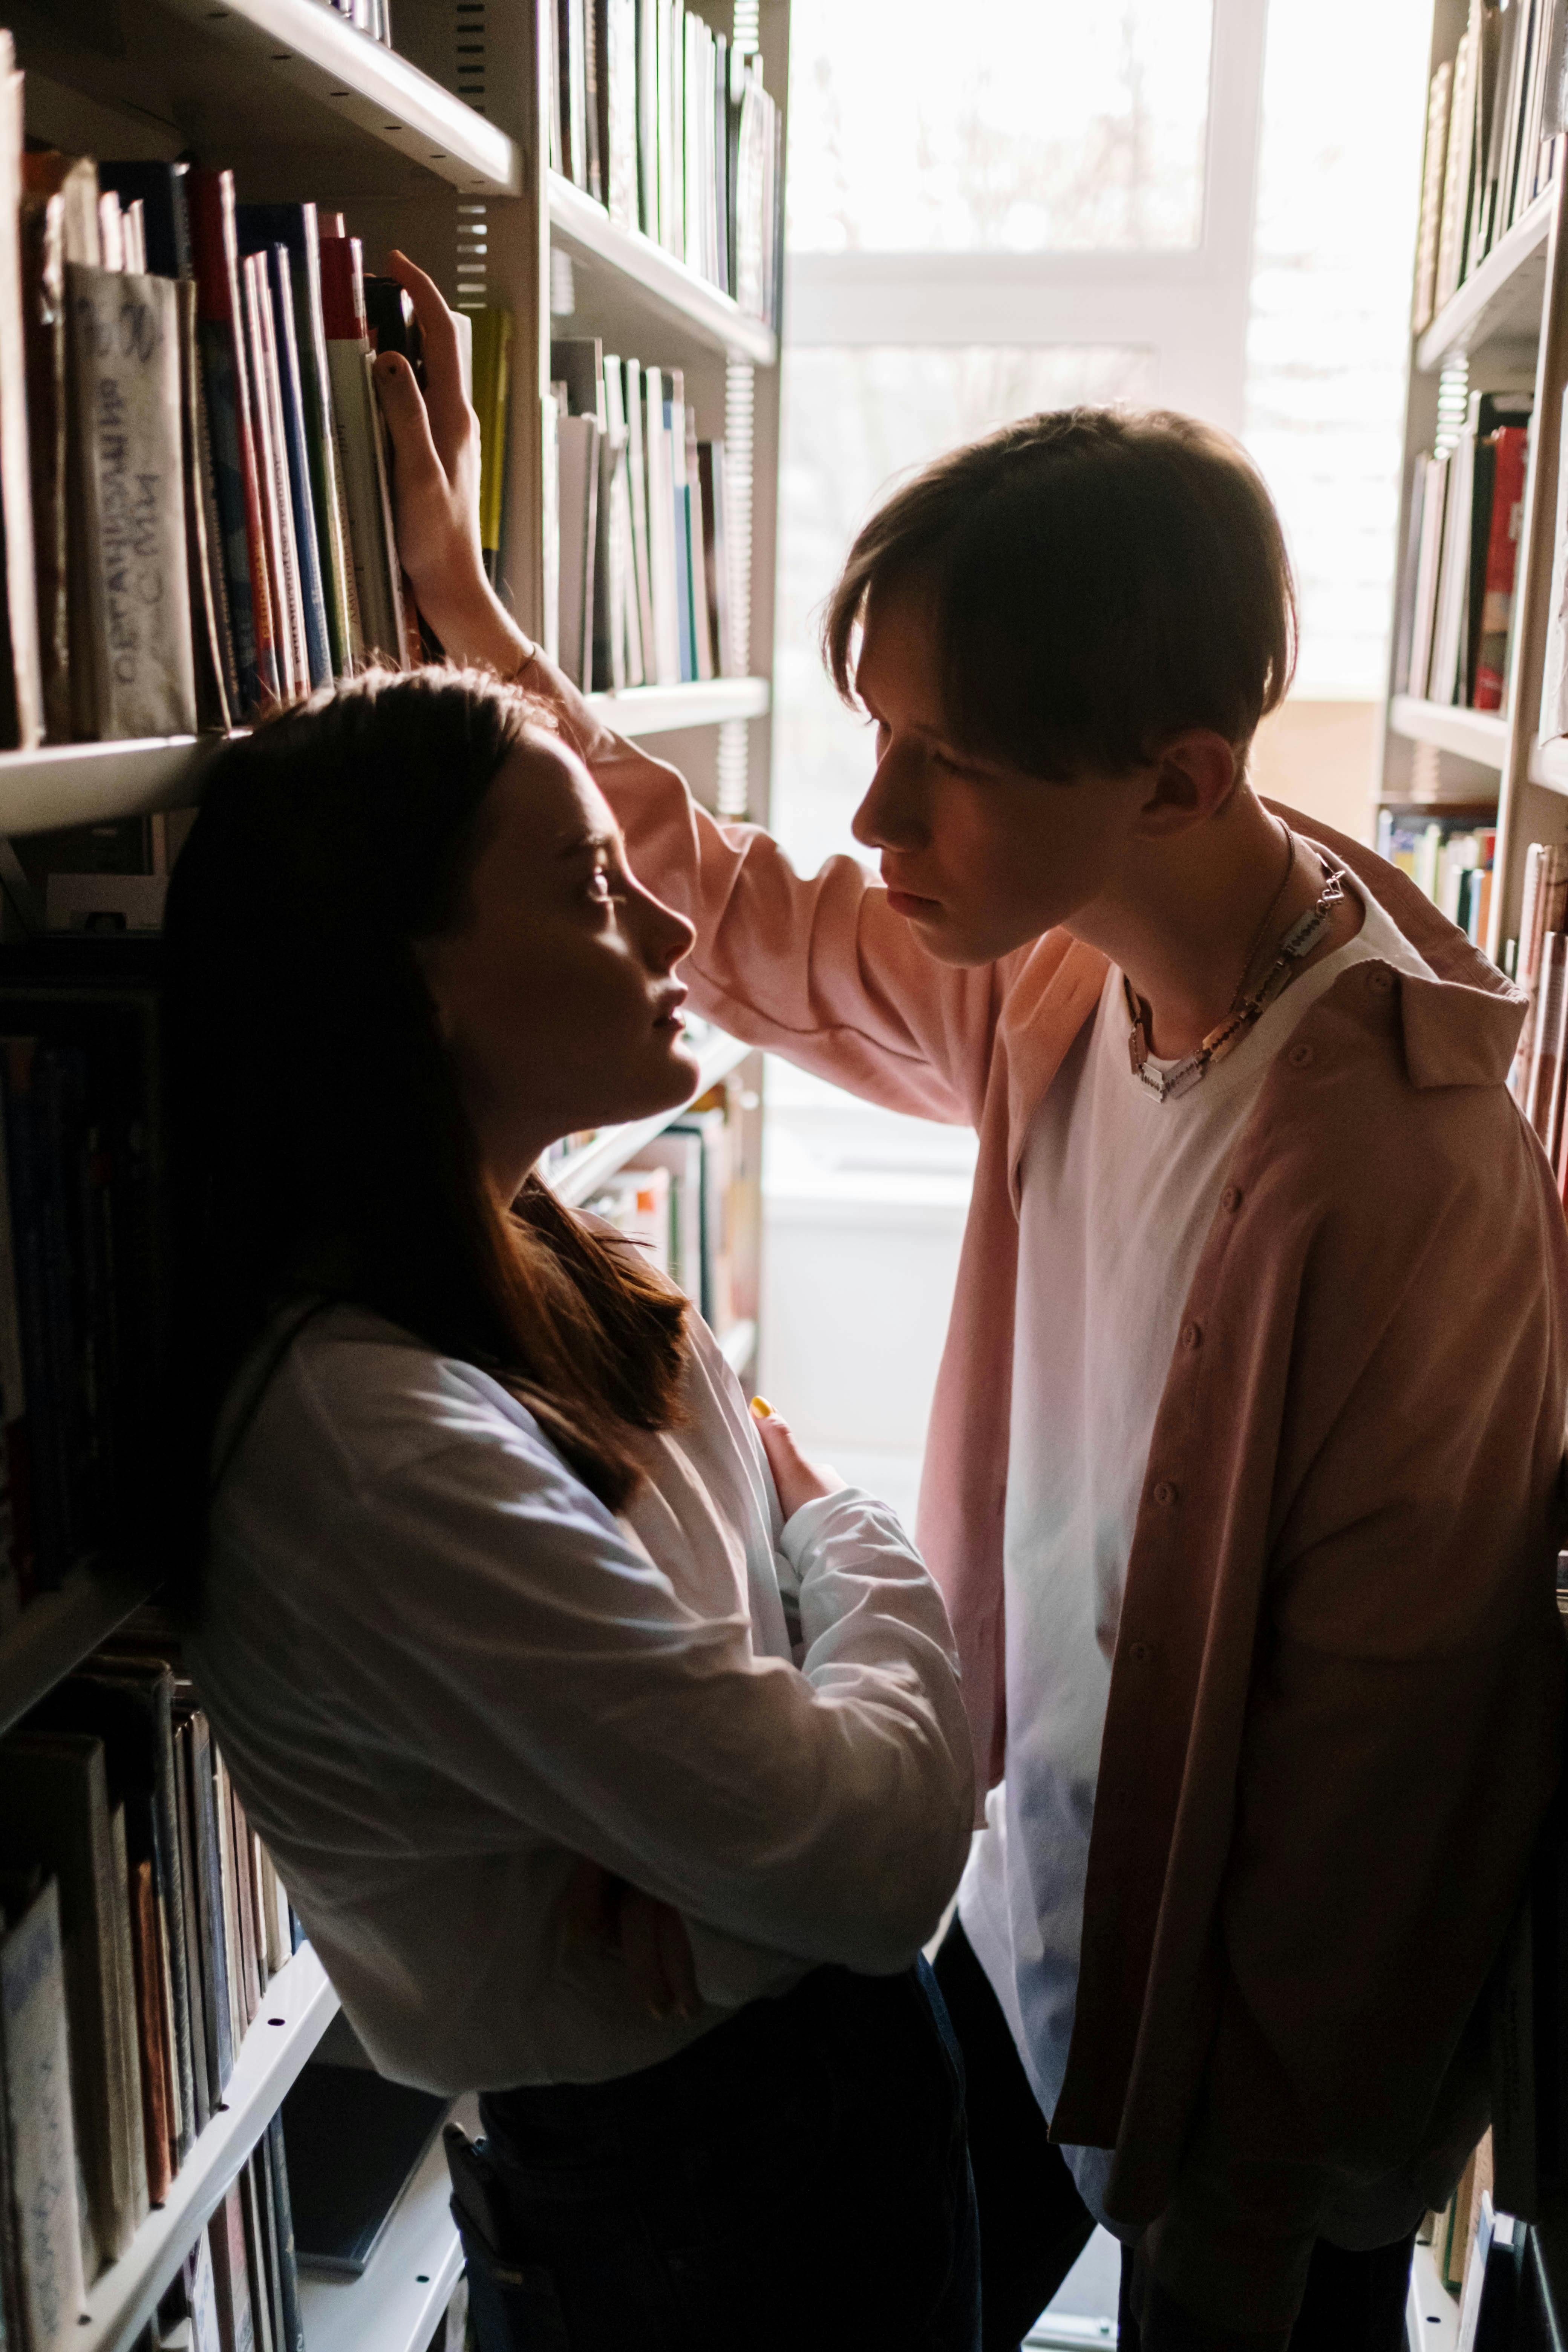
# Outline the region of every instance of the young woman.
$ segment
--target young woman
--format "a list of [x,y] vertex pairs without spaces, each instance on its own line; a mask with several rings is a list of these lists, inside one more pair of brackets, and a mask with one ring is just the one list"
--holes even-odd
[[239,1791],[370,2054],[393,2077],[482,2099],[483,2147],[453,2158],[482,2347],[894,2347],[973,2352],[977,2326],[973,2226],[959,2078],[918,1953],[959,1877],[972,1819],[969,1745],[943,1606],[892,1515],[803,1463],[778,1431],[766,1455],[732,1377],[700,1319],[616,1236],[561,1207],[532,1170],[561,1134],[672,1108],[694,1083],[679,1015],[690,927],[637,886],[605,802],[543,710],[475,672],[368,676],[220,754],[169,895],[169,1028],[187,1485],[206,1510],[189,1659]]

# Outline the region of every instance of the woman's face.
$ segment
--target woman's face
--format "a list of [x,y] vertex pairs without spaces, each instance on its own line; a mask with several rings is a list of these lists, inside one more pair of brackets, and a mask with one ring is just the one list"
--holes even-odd
[[643,889],[626,867],[621,837],[610,810],[580,761],[553,737],[532,730],[502,765],[489,789],[480,821],[480,847],[468,878],[466,915],[453,933],[420,943],[418,953],[487,1171],[500,1198],[510,1199],[546,1144],[570,1132],[648,1115],[675,1107],[693,1090],[697,1061],[683,1037],[679,1013],[687,992],[673,972],[695,941],[693,926]]

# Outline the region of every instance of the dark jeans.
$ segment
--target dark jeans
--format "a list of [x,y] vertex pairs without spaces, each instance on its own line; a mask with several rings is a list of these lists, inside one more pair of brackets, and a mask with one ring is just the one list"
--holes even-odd
[[[1022,2337],[1053,2297],[1095,2227],[1028,2084],[1008,2024],[956,1917],[938,1951],[934,1968],[964,2057],[970,2148],[981,2222],[984,2352],[1015,2352]],[[1364,2252],[1351,2253],[1319,2240],[1312,2254],[1303,2302],[1289,2339],[1290,2352],[1404,2352],[1405,2300],[1413,2240]],[[1157,2352],[1184,2352],[1186,2341],[1205,2352],[1223,2352],[1223,2337],[1183,2327],[1184,2315],[1173,2312],[1169,2329],[1162,2316]],[[1143,2339],[1129,2305],[1132,2254],[1122,2249],[1120,2352],[1142,2352]]]
[[961,2062],[930,1969],[923,1964],[891,1979],[821,1967],[780,2000],[761,2000],[662,2064],[601,2084],[517,2090],[480,2099],[485,2138],[474,2152],[454,2150],[453,2169],[479,2352],[733,2352],[738,2344],[767,2352],[979,2352],[978,2242],[966,2147]]

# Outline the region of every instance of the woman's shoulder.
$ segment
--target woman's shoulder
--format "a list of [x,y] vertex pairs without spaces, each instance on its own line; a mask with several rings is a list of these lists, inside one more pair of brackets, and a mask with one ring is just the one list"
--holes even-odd
[[325,1472],[354,1487],[394,1478],[453,1446],[495,1447],[533,1458],[542,1473],[570,1476],[531,1413],[483,1369],[434,1349],[427,1341],[370,1309],[342,1302],[290,1311],[264,1337],[235,1381],[220,1423],[216,1456],[238,1468],[304,1478]]

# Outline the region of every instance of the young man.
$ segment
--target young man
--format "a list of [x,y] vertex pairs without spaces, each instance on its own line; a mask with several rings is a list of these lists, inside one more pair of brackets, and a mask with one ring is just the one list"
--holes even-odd
[[[1556,1771],[1563,1664],[1552,1579],[1563,1433],[1568,1244],[1548,1168],[1505,1087],[1522,1005],[1500,976],[1405,879],[1363,848],[1265,806],[1247,782],[1249,739],[1289,686],[1294,612],[1279,522],[1240,449],[1190,419],[1077,411],[1027,420],[940,462],[891,499],[858,538],[827,617],[829,663],[875,723],[877,768],[854,830],[881,857],[881,887],[847,858],[800,878],[763,833],[710,820],[675,776],[558,693],[644,879],[696,923],[692,1002],[728,1028],[893,1108],[978,1129],[974,1195],[926,1457],[919,1534],[957,1626],[986,1811],[939,1967],[968,2056],[989,2347],[1016,2346],[1100,2218],[1124,2242],[1123,2346],[1394,2352],[1417,2220],[1445,2199],[1487,2118],[1484,1994]],[[405,370],[387,360],[383,392],[397,449],[401,546],[425,612],[447,646],[538,680],[539,661],[484,589],[468,518],[472,448],[459,398],[435,368],[428,425]],[[431,291],[410,271],[430,355],[442,342]]]

